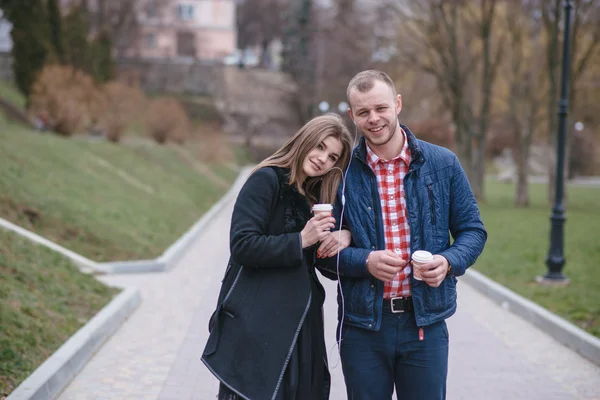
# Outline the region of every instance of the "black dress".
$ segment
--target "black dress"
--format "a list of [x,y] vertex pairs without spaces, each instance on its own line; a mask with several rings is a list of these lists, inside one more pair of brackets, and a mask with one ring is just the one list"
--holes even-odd
[[[325,298],[325,290],[319,281],[314,268],[316,245],[303,250],[305,263],[304,267],[310,279],[311,297],[310,305],[285,372],[281,386],[276,396],[276,400],[328,400],[330,392],[330,375],[328,369],[327,355],[324,337],[324,326],[322,309]],[[304,223],[298,225],[300,231],[311,217],[309,203],[305,200],[300,204],[295,204],[296,220],[300,216]],[[237,400],[243,398],[232,391],[226,386],[221,383],[218,400]],[[272,329],[277,329],[275,322]]]

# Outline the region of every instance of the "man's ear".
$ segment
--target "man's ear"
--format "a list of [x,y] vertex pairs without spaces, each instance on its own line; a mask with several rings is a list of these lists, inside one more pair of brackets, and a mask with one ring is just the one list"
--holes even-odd
[[400,112],[402,108],[402,99],[400,94],[397,94],[396,99],[396,114],[397,116]]
[[347,110],[347,112],[349,116],[352,120],[355,125],[356,125],[356,121],[354,120],[354,116],[351,108],[349,107]]

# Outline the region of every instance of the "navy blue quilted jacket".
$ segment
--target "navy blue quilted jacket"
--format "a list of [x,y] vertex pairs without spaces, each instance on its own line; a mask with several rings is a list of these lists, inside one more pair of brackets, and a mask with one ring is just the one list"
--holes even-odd
[[[452,270],[439,287],[434,288],[411,277],[411,286],[417,326],[426,326],[451,316],[456,311],[456,277],[464,274],[467,268],[473,264],[482,251],[487,238],[487,234],[480,216],[478,206],[466,176],[456,156],[450,150],[417,139],[407,127],[402,125],[407,135],[412,161],[404,182],[411,237],[411,251],[423,250],[442,255],[451,263]],[[366,147],[363,137],[354,150],[345,185],[345,206],[342,224],[352,232],[352,245],[340,252],[339,269],[345,309],[344,323],[377,331],[380,326],[384,284],[369,273],[366,267],[366,258],[371,251],[385,249],[383,222],[376,178],[366,161]],[[336,257],[329,260],[324,274],[330,278],[337,278]],[[341,184],[334,210],[336,221],[340,222],[342,186]],[[338,287],[338,303],[342,304],[341,297]]]

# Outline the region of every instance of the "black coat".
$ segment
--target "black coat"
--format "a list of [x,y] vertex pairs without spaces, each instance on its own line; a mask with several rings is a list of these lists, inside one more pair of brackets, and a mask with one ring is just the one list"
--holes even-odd
[[252,174],[241,190],[235,204],[231,222],[230,239],[231,256],[219,296],[217,308],[209,323],[210,335],[201,359],[216,377],[239,394],[248,399],[272,399],[279,390],[287,364],[311,300],[311,288],[309,268],[314,248],[302,250],[300,232],[310,216],[308,201],[295,188],[287,184],[289,171],[277,168],[265,167]]

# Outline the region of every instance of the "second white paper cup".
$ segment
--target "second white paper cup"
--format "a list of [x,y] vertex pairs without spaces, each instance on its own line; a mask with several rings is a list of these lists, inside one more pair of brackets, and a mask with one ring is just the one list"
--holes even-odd
[[418,250],[413,253],[411,257],[412,261],[413,271],[413,275],[414,279],[418,280],[422,280],[418,272],[418,268],[419,264],[426,263],[432,261],[433,257],[432,253],[422,250]]

